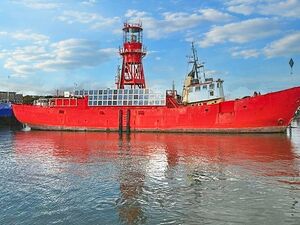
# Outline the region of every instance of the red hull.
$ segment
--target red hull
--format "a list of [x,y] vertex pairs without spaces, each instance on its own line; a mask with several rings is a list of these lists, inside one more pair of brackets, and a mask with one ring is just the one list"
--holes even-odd
[[[88,106],[87,99],[78,99],[78,106],[63,106],[47,107],[28,105],[13,105],[13,110],[16,117],[21,123],[26,124],[34,129],[57,130],[110,131],[118,131],[121,126],[129,125],[131,131],[183,132],[218,132],[235,133],[258,132],[284,132],[291,121],[295,112],[300,105],[300,87],[297,87],[254,97],[231,101],[227,101],[216,104],[200,106],[180,106],[177,108],[170,108],[166,106],[125,107],[111,106]],[[130,110],[129,117],[125,114]],[[120,117],[120,111],[124,113]]]

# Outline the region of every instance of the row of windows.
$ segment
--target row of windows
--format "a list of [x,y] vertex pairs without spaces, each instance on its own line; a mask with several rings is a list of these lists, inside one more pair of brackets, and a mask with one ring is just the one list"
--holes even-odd
[[104,95],[111,94],[109,95],[116,94],[114,95],[119,94],[147,94],[154,93],[148,89],[103,89],[101,90],[77,90],[75,91],[75,95]]
[[150,94],[132,95],[124,95],[118,94],[120,95],[89,95],[89,100],[149,100],[147,99],[154,100],[164,100],[166,96],[158,94],[154,94],[148,95]]
[[120,101],[98,101],[90,100],[88,103],[89,106],[163,106],[167,103],[166,102],[165,100],[136,100],[130,101],[132,100],[127,101],[123,100],[125,101],[118,100]]
[[[211,91],[212,90],[215,88],[215,84],[213,82],[212,84],[199,86],[194,87],[190,87],[189,90],[189,92],[193,92],[193,91],[197,92],[201,90],[201,86],[204,91],[204,89],[207,90],[207,85]],[[220,88],[220,83],[217,83],[217,88]]]

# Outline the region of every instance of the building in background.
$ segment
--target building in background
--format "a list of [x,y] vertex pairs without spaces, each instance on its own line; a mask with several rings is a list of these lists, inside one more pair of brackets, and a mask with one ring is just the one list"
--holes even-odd
[[18,94],[15,92],[10,92],[0,91],[0,102],[6,102],[19,103],[23,103],[23,96],[22,94]]

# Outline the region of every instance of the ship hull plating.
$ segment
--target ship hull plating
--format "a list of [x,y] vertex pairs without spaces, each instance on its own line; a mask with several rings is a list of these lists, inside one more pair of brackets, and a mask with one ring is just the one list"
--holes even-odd
[[78,105],[74,106],[54,106],[13,105],[13,110],[16,117],[20,122],[29,126],[33,129],[48,130],[96,131],[121,131],[144,132],[185,132],[238,133],[272,133],[285,132],[290,123],[293,118],[295,112],[300,105],[300,87],[296,87],[285,90],[257,96],[231,101],[227,101],[211,105],[191,106],[180,106],[177,108],[170,108],[166,106],[147,106],[141,107],[137,106],[133,107],[117,106],[88,106],[86,98],[78,100]]

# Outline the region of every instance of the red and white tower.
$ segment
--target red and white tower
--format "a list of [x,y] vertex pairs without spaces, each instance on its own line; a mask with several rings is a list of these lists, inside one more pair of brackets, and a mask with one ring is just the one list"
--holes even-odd
[[129,86],[132,88],[146,88],[142,59],[147,53],[143,47],[142,38],[142,33],[143,29],[141,24],[134,24],[124,23],[123,32],[123,48],[120,48],[120,52],[119,52],[123,59],[122,67],[120,76],[116,83],[118,88],[123,89],[127,86]]

